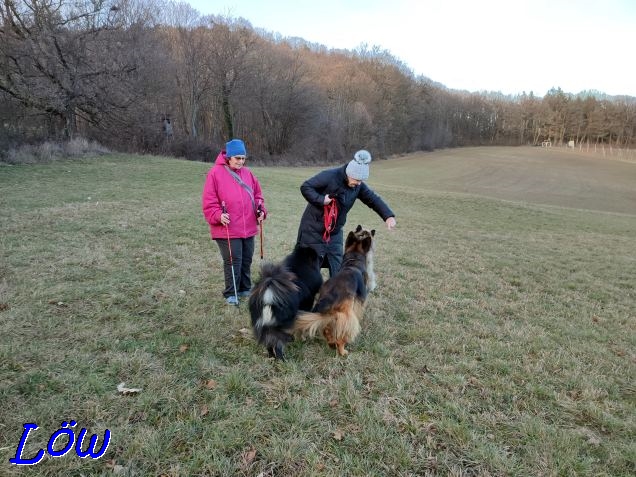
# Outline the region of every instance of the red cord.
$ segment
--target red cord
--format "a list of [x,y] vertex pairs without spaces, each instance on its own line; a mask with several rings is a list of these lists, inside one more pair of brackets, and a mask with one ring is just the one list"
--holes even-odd
[[332,200],[330,203],[324,206],[324,223],[325,231],[323,234],[323,241],[327,243],[330,241],[331,232],[335,229],[338,215],[338,208],[336,200]]

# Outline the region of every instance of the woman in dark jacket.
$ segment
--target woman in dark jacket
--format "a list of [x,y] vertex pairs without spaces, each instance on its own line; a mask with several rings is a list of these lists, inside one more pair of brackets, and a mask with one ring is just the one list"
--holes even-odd
[[322,259],[322,268],[328,268],[331,277],[339,271],[343,256],[343,230],[347,215],[357,198],[376,212],[386,224],[389,230],[396,226],[395,215],[384,201],[363,182],[368,179],[371,156],[367,150],[359,150],[347,165],[332,169],[324,170],[303,183],[300,188],[302,194],[308,203],[301,219],[298,232],[297,245],[313,247]]

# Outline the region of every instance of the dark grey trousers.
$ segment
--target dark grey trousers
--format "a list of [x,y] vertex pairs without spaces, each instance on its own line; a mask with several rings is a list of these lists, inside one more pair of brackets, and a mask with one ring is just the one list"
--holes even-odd
[[327,268],[329,271],[329,277],[334,276],[340,269],[342,264],[343,258],[343,253],[335,253],[328,251],[322,259],[321,268]]
[[230,239],[231,249],[232,267],[230,264],[230,252],[227,239],[215,239],[220,251],[223,261],[224,276],[225,288],[223,292],[224,297],[234,296],[235,293],[232,272],[233,267],[236,281],[237,293],[248,291],[251,289],[251,267],[254,250],[254,237],[244,238]]

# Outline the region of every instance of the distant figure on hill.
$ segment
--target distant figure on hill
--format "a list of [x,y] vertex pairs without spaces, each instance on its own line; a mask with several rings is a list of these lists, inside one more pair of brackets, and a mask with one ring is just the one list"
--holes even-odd
[[170,118],[168,117],[167,117],[163,119],[162,129],[165,136],[166,140],[168,140],[172,139],[173,135],[173,129]]

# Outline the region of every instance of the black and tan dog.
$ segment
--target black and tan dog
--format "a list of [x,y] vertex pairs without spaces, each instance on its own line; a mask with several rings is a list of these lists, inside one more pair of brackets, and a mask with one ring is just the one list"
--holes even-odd
[[[344,356],[348,354],[345,345],[355,340],[361,329],[360,325],[368,292],[369,278],[369,262],[372,258],[375,230],[367,231],[359,225],[355,231],[349,232],[345,242],[345,248],[342,265],[338,273],[325,282],[320,289],[318,300],[311,313],[299,313],[294,326],[294,333],[304,337],[313,337],[321,331],[329,346],[336,348],[339,355]],[[373,286],[375,286],[375,277],[372,277]]]
[[261,270],[261,276],[253,289],[249,299],[249,307],[253,331],[258,343],[263,345],[267,348],[269,357],[284,360],[285,345],[294,339],[291,332],[295,320],[299,310],[310,311],[314,303],[315,297],[323,282],[320,270],[320,262],[316,251],[308,247],[296,247],[292,253],[282,262],[278,264],[268,263],[263,264]]

